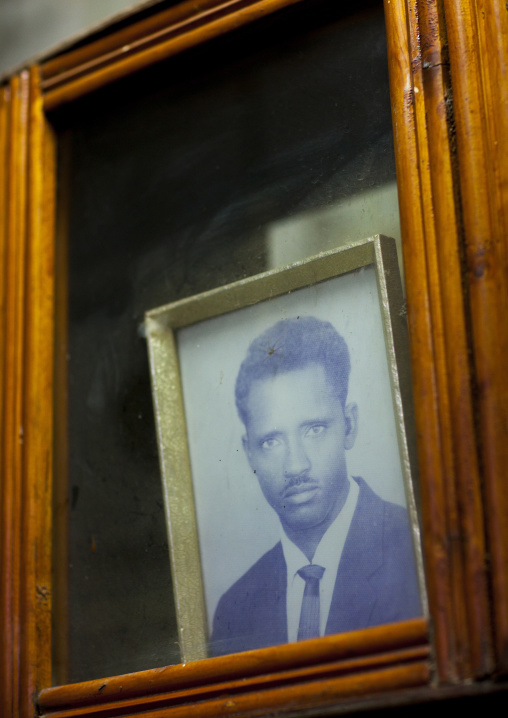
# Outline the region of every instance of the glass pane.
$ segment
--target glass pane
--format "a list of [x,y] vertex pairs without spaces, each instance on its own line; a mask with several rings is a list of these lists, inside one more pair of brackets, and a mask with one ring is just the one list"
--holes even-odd
[[145,310],[381,232],[400,239],[382,3],[361,3],[346,17],[338,2],[303,2],[95,94],[55,118],[61,139],[61,228],[68,238],[68,502],[68,519],[60,525],[57,544],[68,541],[68,566],[57,565],[57,585],[61,586],[55,609],[55,681],[79,681],[174,663],[180,661],[143,322]]

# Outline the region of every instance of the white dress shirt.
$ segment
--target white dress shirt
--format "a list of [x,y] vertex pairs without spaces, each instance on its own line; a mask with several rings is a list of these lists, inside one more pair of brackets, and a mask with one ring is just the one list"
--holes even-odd
[[[320,635],[324,635],[329,613],[339,564],[359,495],[359,488],[357,483],[349,478],[349,489],[346,501],[339,514],[321,539],[311,563],[322,566],[325,570],[319,584],[320,596]],[[308,559],[288,537],[282,528],[281,533],[282,546],[287,569],[287,605],[288,641],[293,642],[297,641],[302,601],[305,585],[305,581],[296,573],[303,567],[309,565]]]

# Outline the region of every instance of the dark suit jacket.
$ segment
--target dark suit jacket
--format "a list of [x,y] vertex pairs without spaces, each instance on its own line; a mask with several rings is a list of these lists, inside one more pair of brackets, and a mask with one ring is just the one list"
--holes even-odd
[[[422,615],[407,513],[402,507],[382,500],[361,478],[355,478],[360,487],[359,498],[340,561],[325,634],[333,634],[407,619]],[[280,542],[256,562],[220,599],[215,615],[210,649],[211,655],[220,655],[287,643],[286,589],[287,575],[282,546]]]

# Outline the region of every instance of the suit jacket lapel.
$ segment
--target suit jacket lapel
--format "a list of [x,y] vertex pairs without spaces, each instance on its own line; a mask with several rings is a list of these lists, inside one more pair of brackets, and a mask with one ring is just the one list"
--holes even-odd
[[261,626],[264,636],[260,645],[276,645],[288,642],[286,597],[287,591],[287,570],[281,543],[279,542],[269,554],[263,580],[258,587],[254,603],[255,621],[256,626]]
[[369,577],[376,571],[383,562],[382,550],[383,504],[362,479],[355,479],[361,488],[356,508],[340,561],[326,629],[327,635],[367,627],[376,601],[376,595],[369,581]]

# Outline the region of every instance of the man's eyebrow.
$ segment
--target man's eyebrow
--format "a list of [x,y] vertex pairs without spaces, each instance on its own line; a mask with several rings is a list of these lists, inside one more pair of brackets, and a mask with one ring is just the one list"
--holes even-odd
[[300,426],[308,426],[316,424],[329,424],[334,420],[334,416],[320,416],[315,418],[307,419],[301,423]]
[[270,430],[262,433],[258,436],[258,439],[263,440],[267,438],[283,435],[281,434],[285,433],[279,430],[275,429],[274,430]]

